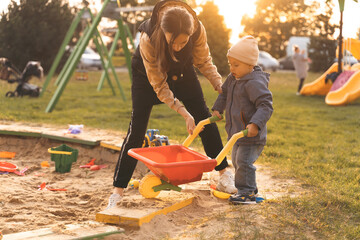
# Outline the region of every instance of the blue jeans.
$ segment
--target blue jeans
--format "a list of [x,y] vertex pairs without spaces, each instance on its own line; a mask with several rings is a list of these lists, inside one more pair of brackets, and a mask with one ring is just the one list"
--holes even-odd
[[253,194],[253,193],[257,187],[256,182],[256,167],[253,165],[254,163],[260,155],[263,150],[264,146],[262,145],[241,145],[235,144],[233,148],[232,155],[232,162],[235,169],[235,185],[238,190],[238,194]]

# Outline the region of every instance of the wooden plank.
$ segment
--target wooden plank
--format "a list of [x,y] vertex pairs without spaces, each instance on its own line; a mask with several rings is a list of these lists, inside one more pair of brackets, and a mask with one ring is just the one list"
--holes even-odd
[[17,131],[1,130],[0,129],[0,134],[3,135],[19,136],[30,137],[36,137],[40,138],[42,135],[41,133],[35,132],[31,132]]
[[42,137],[50,139],[59,141],[75,143],[91,146],[98,146],[100,144],[100,140],[93,141],[89,140],[79,139],[66,137],[53,135],[46,134],[42,134]]
[[121,149],[122,148],[111,144],[106,143],[102,141],[100,142],[100,146],[101,146],[105,148],[117,151],[120,151]]
[[[109,209],[100,212],[96,214],[96,221],[101,222],[121,225],[121,224],[138,227],[145,223],[149,222],[156,216],[161,214],[165,215],[168,213],[173,212],[191,204],[194,198],[194,195],[190,193],[182,193],[171,191],[162,191],[159,196],[153,200],[151,206],[140,209],[135,208],[131,208],[123,206],[119,206]],[[134,202],[137,202],[141,205],[143,205],[141,201],[148,201],[152,199],[145,199],[140,195],[132,196]],[[156,203],[159,203],[159,206],[156,206]]]
[[80,239],[84,240],[87,239],[100,239],[106,236],[116,234],[124,233],[124,229],[114,226],[110,226],[91,221],[92,222],[77,224],[71,224],[65,225],[64,229],[57,229],[56,226],[52,228],[51,227],[30,231],[23,232],[4,235],[2,240],[57,240],[76,239]]
[[92,147],[100,145],[100,140],[88,140],[75,138],[60,136],[48,134],[46,134],[38,132],[32,132],[18,131],[0,130],[0,135],[5,135],[21,137],[34,137],[39,138],[43,137],[46,138],[63,142],[67,142],[76,143]]
[[45,229],[40,229],[31,231],[16,233],[5,235],[4,235],[2,240],[16,240],[29,239],[37,237],[41,237],[53,234],[53,230],[52,232],[51,228],[43,228]]

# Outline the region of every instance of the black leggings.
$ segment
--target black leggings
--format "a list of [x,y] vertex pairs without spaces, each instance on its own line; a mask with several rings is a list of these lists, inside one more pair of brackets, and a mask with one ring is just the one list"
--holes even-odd
[[298,92],[300,92],[304,82],[305,78],[301,78],[299,84],[298,88]]
[[[137,148],[141,147],[145,136],[150,115],[153,105],[145,105],[133,107],[131,119],[127,135],[123,142],[118,161],[116,167],[113,180],[113,187],[126,188],[131,178],[137,164],[137,160],[131,157],[127,153],[130,148]],[[204,130],[199,135],[201,138],[207,157],[215,158],[222,149],[223,147],[220,135],[216,124],[214,123],[205,126]],[[207,106],[203,98],[190,99],[182,102],[188,111],[194,118],[196,124],[200,121],[207,118],[211,115]],[[218,171],[226,168],[228,165],[226,158],[225,158],[220,165],[214,169]]]

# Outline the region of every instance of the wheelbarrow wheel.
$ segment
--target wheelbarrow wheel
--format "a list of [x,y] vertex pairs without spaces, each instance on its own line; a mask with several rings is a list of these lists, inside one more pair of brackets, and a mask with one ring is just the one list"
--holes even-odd
[[153,188],[153,187],[157,186],[162,184],[162,183],[159,177],[149,174],[151,175],[147,175],[144,177],[142,179],[139,186],[139,191],[142,196],[146,198],[155,198],[160,192],[161,191],[155,192]]

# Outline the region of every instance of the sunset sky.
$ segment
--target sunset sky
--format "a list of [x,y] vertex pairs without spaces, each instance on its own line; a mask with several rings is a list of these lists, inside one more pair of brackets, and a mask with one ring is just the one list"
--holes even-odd
[[[243,26],[240,25],[242,16],[245,14],[247,14],[252,17],[255,12],[256,7],[255,4],[256,0],[238,1],[240,0],[214,0],[215,4],[218,5],[220,14],[224,16],[225,22],[228,28],[232,29],[232,35],[230,41],[232,43],[236,42],[238,34],[243,30]],[[343,34],[344,37],[351,37],[355,38],[357,32],[360,27],[360,19],[359,15],[360,11],[360,1],[358,4],[352,0],[346,0],[345,2]],[[340,17],[339,9],[337,0],[334,0],[335,7],[334,14],[332,21],[335,23],[339,23]],[[0,0],[0,12],[7,9],[7,6],[10,2],[10,0]],[[73,4],[81,2],[81,0],[68,0]],[[199,4],[207,0],[195,0]],[[100,0],[99,1],[98,7],[101,8]],[[319,0],[322,4],[326,0]],[[337,35],[339,34],[337,31]]]

